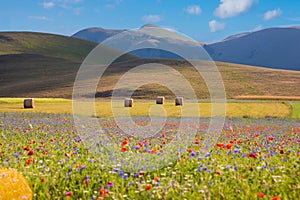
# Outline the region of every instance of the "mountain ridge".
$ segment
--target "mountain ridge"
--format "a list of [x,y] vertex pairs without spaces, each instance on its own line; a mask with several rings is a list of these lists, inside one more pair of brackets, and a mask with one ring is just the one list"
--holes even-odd
[[[280,69],[295,70],[300,71],[300,61],[296,52],[300,52],[300,26],[292,26],[290,27],[276,27],[268,28],[257,31],[241,33],[230,36],[222,40],[213,43],[203,44],[203,47],[208,53],[214,61],[227,62],[232,63],[249,65]],[[138,56],[148,58],[179,58],[174,55],[152,50],[146,50],[143,52],[136,55]],[[101,34],[99,42],[101,42],[108,38],[124,31],[125,29],[118,32],[109,33],[110,29],[101,28]],[[95,41],[96,39],[89,38],[89,34],[88,33],[80,39]],[[177,39],[177,45],[179,49],[182,46],[187,46]],[[139,29],[147,27],[156,26],[151,24],[146,24]],[[161,38],[156,39],[157,47],[162,40]],[[78,37],[75,33],[72,37]],[[154,42],[149,39],[148,43]]]
[[209,53],[213,60],[218,61],[249,65],[266,67],[280,69],[296,70],[300,71],[300,61],[298,58],[298,53],[296,53],[300,51],[300,29],[291,27],[280,28],[279,26],[274,28],[270,28],[241,35],[238,37],[233,38],[210,44],[204,45],[204,47],[208,53]]

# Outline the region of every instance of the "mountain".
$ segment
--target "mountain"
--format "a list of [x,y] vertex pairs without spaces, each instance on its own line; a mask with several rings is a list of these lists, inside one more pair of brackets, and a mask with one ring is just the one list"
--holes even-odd
[[72,35],[72,37],[77,38],[78,38],[94,42],[100,43],[105,40],[105,39],[122,32],[127,30],[123,29],[125,30],[116,30],[108,29],[93,27],[94,28],[89,28],[81,30],[76,33]]
[[213,60],[218,61],[250,65],[281,69],[300,70],[300,61],[299,57],[300,47],[300,27],[288,27],[286,28],[271,28],[249,33],[239,34],[228,38],[222,41],[210,44],[204,45],[205,50],[209,53]]
[[[76,33],[72,37],[80,38],[91,41],[95,41],[120,50],[126,51],[128,49],[122,49],[125,47],[132,47],[141,48],[141,49],[130,52],[130,54],[143,58],[181,58],[181,56],[173,52],[176,51],[180,51],[185,53],[190,52],[189,58],[199,59],[201,57],[199,55],[195,55],[195,51],[198,53],[201,43],[192,40],[186,37],[182,36],[171,30],[165,29],[151,24],[147,24],[136,30],[115,30],[99,28],[90,28],[82,30]],[[159,48],[166,47],[172,51],[168,51]]]
[[[204,48],[214,61],[218,61],[241,64],[257,66],[280,69],[296,70],[300,70],[300,59],[297,58],[300,51],[300,27],[287,27],[285,28],[271,28],[253,32],[242,33],[231,36],[221,41],[203,45]],[[170,34],[165,34],[153,35],[150,29],[157,26],[146,24],[139,29],[131,31],[123,29],[124,30],[114,30],[99,28],[91,28],[82,30],[71,36],[100,43],[112,36],[117,37],[118,35],[123,38],[124,42],[138,38],[140,39],[135,44],[133,40],[133,46],[137,46],[141,43],[152,48],[146,48],[142,50],[131,52],[134,55],[144,58],[179,58],[181,57],[171,52],[167,52],[159,49],[160,46],[170,45],[175,49],[185,49],[182,51],[188,51],[192,52],[197,47],[180,38],[170,36]],[[117,49],[119,44],[113,47]],[[131,34],[131,38],[127,35]]]

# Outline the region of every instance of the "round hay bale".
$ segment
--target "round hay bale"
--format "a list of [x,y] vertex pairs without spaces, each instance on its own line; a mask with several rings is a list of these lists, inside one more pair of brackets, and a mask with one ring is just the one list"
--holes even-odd
[[165,97],[163,96],[158,96],[156,99],[156,104],[164,104],[165,101]]
[[17,170],[11,169],[0,169],[0,200],[17,199],[31,200],[32,198],[32,191],[23,175],[20,174]]
[[183,106],[183,97],[176,97],[175,101],[175,105],[178,106]]
[[29,99],[24,99],[24,108],[35,108],[35,103],[33,98],[27,98]]
[[124,107],[133,107],[133,99],[131,98],[126,98],[124,101]]

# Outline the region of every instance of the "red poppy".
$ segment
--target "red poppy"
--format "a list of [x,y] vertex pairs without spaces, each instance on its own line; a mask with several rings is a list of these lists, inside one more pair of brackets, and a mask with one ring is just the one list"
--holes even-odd
[[224,148],[224,144],[222,143],[217,143],[217,146],[221,148]]
[[222,174],[218,171],[216,171],[215,174],[219,175]]
[[257,196],[260,198],[264,198],[265,196],[265,194],[261,192],[258,192]]
[[273,200],[280,200],[280,196],[276,196],[271,199]]
[[83,182],[84,184],[88,184],[89,182],[89,180],[88,179],[84,179]]
[[275,138],[271,136],[269,136],[268,139],[270,141],[274,140]]
[[155,182],[156,181],[159,181],[160,179],[160,178],[156,176],[157,177],[154,177]]
[[29,146],[26,146],[24,149],[24,150],[29,151],[31,150]]
[[149,152],[152,154],[156,154],[158,152],[154,149]]
[[41,182],[45,182],[45,178],[41,178]]
[[255,159],[257,158],[257,154],[255,153],[251,153],[246,156],[251,157]]
[[32,158],[31,158],[27,160],[26,163],[28,165],[32,163],[34,163],[35,160]]
[[100,191],[100,195],[104,197],[108,197],[109,195],[107,193],[105,188],[101,188]]
[[284,150],[281,149],[280,152],[280,154],[284,154]]
[[126,146],[128,144],[127,140],[125,140],[122,142],[122,146]]
[[71,197],[73,194],[73,192],[71,191],[67,192],[66,193],[66,197]]
[[228,150],[232,148],[232,143],[228,143],[226,146],[226,150],[227,148]]
[[122,153],[123,152],[127,151],[127,148],[126,147],[122,147],[121,151],[122,149]]
[[151,184],[147,184],[146,186],[146,190],[151,190],[152,189],[152,185]]
[[34,150],[33,152],[32,150],[28,152],[29,157],[30,156],[34,155]]

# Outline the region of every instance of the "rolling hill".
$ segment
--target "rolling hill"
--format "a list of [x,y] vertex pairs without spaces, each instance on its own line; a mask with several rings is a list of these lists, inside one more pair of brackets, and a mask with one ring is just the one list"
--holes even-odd
[[[74,82],[76,73],[80,65],[89,52],[99,44],[97,43],[75,38],[58,35],[44,33],[26,32],[0,32],[0,97],[19,96],[35,96],[70,97],[70,87]],[[125,55],[118,60],[132,59],[136,57],[130,55]],[[116,51],[108,47],[106,51]]]
[[44,55],[50,57],[59,58],[71,61],[77,62],[81,62],[85,57],[97,44],[93,42],[73,38],[59,35],[43,33],[29,32],[0,32],[0,55],[17,54],[29,54]]

